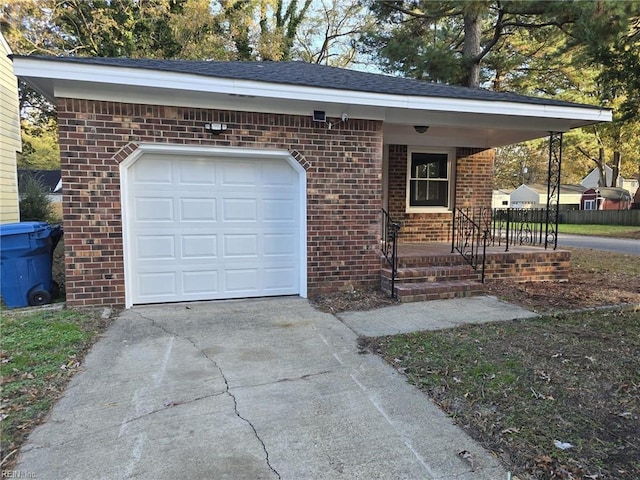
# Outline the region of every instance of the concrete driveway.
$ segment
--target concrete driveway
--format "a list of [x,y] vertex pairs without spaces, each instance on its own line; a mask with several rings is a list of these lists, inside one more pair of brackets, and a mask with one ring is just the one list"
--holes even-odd
[[[83,372],[76,376],[46,423],[36,430],[22,449],[17,469],[23,478],[60,479],[293,479],[416,479],[501,480],[507,475],[497,461],[454,425],[437,407],[376,356],[358,352],[355,333],[334,316],[314,310],[305,299],[281,298],[139,307],[123,312],[86,358]],[[458,453],[465,450],[473,454],[473,466]],[[383,308],[374,315],[385,315]]]

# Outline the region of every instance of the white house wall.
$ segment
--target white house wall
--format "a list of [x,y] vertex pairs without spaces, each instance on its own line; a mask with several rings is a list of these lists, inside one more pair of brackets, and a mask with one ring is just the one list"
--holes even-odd
[[11,60],[7,57],[11,52],[5,40],[0,33],[0,96],[1,100],[0,105],[0,223],[19,222],[19,208],[17,178],[16,153],[21,151],[21,142],[18,95],[17,79],[14,74]]

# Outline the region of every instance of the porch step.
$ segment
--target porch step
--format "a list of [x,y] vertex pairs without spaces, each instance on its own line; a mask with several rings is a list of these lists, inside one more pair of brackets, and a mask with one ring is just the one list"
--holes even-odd
[[[399,268],[396,277],[396,283],[414,283],[444,281],[471,280],[479,280],[480,275],[468,265],[441,266],[428,266],[424,267],[418,266]],[[386,267],[381,270],[383,282],[387,281],[390,283],[392,273],[390,267]]]
[[[398,267],[401,268],[426,267],[444,267],[464,265],[468,265],[464,258],[460,254],[457,253],[453,254],[427,255],[398,255]],[[382,266],[385,267],[388,265],[387,261],[383,257],[382,262]]]
[[[459,254],[452,254],[446,251],[435,253],[430,251],[426,253],[418,252],[406,253],[398,256],[398,269],[395,281],[396,294],[400,302],[412,302],[463,297],[484,294],[485,286],[481,282],[481,272],[472,268]],[[391,295],[391,269],[385,259],[381,267],[381,289]]]
[[[478,295],[482,295],[485,291],[485,286],[481,282],[472,280],[458,280],[453,281],[418,282],[414,283],[396,283],[396,292],[399,302],[403,303],[455,298],[466,297]],[[382,289],[390,294],[390,283],[386,289],[383,284]]]

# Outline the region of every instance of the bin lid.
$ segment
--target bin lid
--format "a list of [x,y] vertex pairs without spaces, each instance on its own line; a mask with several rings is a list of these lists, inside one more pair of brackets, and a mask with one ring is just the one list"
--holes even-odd
[[48,222],[31,222],[24,222],[4,224],[0,225],[0,236],[22,234],[27,234],[36,232],[40,232],[51,228]]

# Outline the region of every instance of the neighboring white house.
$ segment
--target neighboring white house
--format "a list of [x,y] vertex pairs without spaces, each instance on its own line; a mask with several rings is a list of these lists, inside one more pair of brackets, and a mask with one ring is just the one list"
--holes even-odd
[[540,194],[529,185],[522,184],[510,194],[510,204],[511,208],[537,208],[542,207],[540,199]]
[[509,190],[500,189],[496,190],[493,190],[492,199],[492,209],[501,208],[508,208],[512,205],[510,199],[511,191]]
[[16,153],[21,151],[21,140],[17,78],[14,74],[12,61],[8,57],[12,52],[0,32],[0,96],[1,100],[0,105],[0,223],[19,222],[19,206],[16,159]]
[[[616,187],[624,189],[630,192],[631,196],[633,197],[639,186],[639,182],[637,178],[633,179],[628,179],[619,175]],[[594,168],[589,174],[584,177],[580,184],[588,189],[599,187],[600,174],[597,168]],[[610,186],[611,184],[613,169],[605,164],[605,173],[607,185],[605,186]]]
[[[547,185],[525,185],[524,183],[510,193],[504,190],[496,190],[493,195],[492,202],[493,208],[546,208],[547,196]],[[566,208],[579,208],[582,195],[586,188],[578,185],[560,185],[560,205]],[[504,204],[505,200],[508,204]]]

